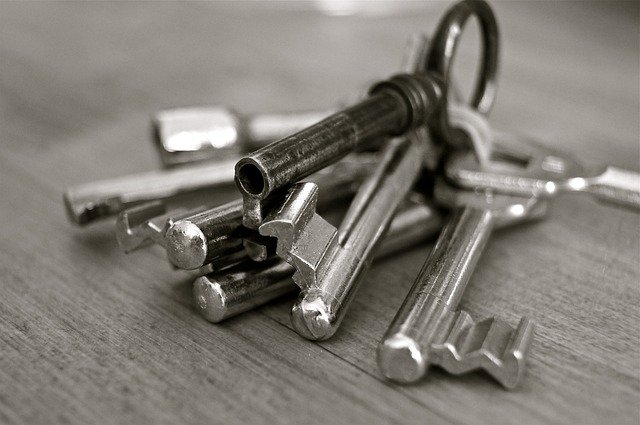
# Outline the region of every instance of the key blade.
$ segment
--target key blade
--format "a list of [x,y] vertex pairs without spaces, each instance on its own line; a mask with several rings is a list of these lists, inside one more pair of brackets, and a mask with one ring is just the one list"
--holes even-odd
[[150,219],[166,213],[166,206],[160,201],[155,201],[134,207],[121,212],[116,219],[116,237],[118,244],[125,253],[128,253],[154,242],[150,233],[154,230],[148,226]]
[[261,225],[259,229],[260,234],[277,238],[276,254],[295,267],[297,271],[294,275],[294,280],[301,288],[314,287],[318,277],[317,273],[325,252],[337,243],[337,229],[326,221],[316,213],[316,208],[318,193],[318,187],[313,183],[300,183],[293,186],[281,207],[270,214]]
[[169,170],[159,170],[125,176],[78,185],[67,189],[64,194],[64,200],[69,219],[76,224],[83,225],[118,214],[122,210],[133,207],[142,203],[160,200],[164,201],[185,195],[196,195],[199,191],[223,187],[229,187],[233,184],[235,159],[230,159],[223,161],[195,165]]
[[431,346],[434,362],[450,373],[458,375],[482,368],[507,389],[512,389],[518,386],[524,374],[526,361],[534,333],[534,323],[529,319],[523,317],[515,330],[506,322],[493,317],[475,323],[467,312],[460,311],[445,341]]
[[640,173],[615,167],[609,166],[601,173],[592,177],[581,179],[572,179],[566,184],[574,186],[573,190],[585,191],[590,193],[596,197],[600,201],[614,204],[620,206],[640,210]]

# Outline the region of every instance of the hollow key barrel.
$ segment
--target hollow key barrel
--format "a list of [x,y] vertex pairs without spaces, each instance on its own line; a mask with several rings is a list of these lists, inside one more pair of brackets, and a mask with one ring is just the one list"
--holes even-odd
[[337,113],[306,129],[273,143],[242,158],[236,165],[236,183],[244,198],[243,225],[256,229],[264,217],[262,210],[271,194],[331,164],[355,150],[386,136],[398,135],[425,123],[434,113],[442,108],[441,103],[445,103],[445,88],[438,78],[422,74],[400,74],[373,86],[368,98],[353,106]]

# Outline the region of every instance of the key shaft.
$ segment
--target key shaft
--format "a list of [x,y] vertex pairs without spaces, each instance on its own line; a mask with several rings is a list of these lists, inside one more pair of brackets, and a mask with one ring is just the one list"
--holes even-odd
[[204,190],[232,187],[234,179],[234,166],[237,159],[230,159],[214,163],[198,164],[183,168],[168,170],[160,170],[141,173],[74,186],[67,189],[64,193],[63,198],[69,220],[78,225],[86,225],[98,220],[114,216],[124,210],[146,202],[162,200],[167,201],[182,196],[194,194]]
[[382,238],[390,223],[394,213],[411,188],[421,168],[424,143],[420,139],[406,137],[390,141],[379,164],[374,172],[362,185],[355,197],[340,228],[336,229],[314,212],[318,189],[312,183],[294,185],[284,203],[270,215],[260,227],[260,234],[277,237],[277,254],[296,267],[294,281],[303,289],[292,310],[292,322],[296,331],[305,338],[313,340],[327,339],[336,332],[353,298],[363,281],[364,274],[370,265],[376,245]]

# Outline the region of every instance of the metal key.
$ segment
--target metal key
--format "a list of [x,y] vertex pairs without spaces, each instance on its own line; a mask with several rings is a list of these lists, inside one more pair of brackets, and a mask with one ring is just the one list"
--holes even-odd
[[189,107],[164,110],[157,113],[153,121],[153,141],[164,167],[168,167],[206,160],[219,160],[238,157],[270,143],[314,124],[328,116],[335,111],[314,111],[290,113],[251,115],[240,114],[233,110],[223,106],[207,106],[205,107]]
[[160,170],[136,174],[74,186],[64,192],[63,198],[69,220],[78,225],[85,225],[98,220],[114,216],[124,210],[147,202],[161,200],[165,201],[207,190],[232,186],[234,179],[234,166],[238,159],[230,159],[212,163],[198,164],[182,168],[170,170]]
[[494,83],[497,66],[498,35],[497,25],[492,10],[483,0],[465,0],[453,6],[446,14],[434,35],[434,41],[428,54],[424,71],[419,73],[397,75],[372,87],[368,98],[353,106],[335,114],[308,128],[256,151],[242,158],[236,166],[236,183],[243,196],[244,203],[243,224],[250,228],[258,228],[268,211],[269,196],[286,188],[297,181],[345,156],[350,152],[385,136],[402,134],[421,125],[429,123],[430,129],[444,140],[451,140],[447,116],[447,89],[452,55],[463,25],[472,14],[478,18],[482,32],[483,53],[481,71],[473,98],[473,105],[486,109],[492,104],[495,92]]
[[180,208],[169,210],[164,202],[160,201],[153,201],[122,211],[118,216],[116,220],[116,238],[120,247],[126,254],[152,244],[157,244],[166,248],[165,239],[165,235],[167,231],[175,222],[192,216],[208,210],[214,207],[209,206],[201,206],[194,208]]
[[601,201],[640,210],[640,173],[611,166],[586,167],[565,153],[545,147],[530,140],[519,140],[513,136],[502,133],[495,142],[490,161],[480,164],[473,154],[459,152],[452,156],[446,167],[447,178],[456,185],[465,188],[475,188],[492,189],[502,193],[521,195],[531,195],[539,197],[552,197],[565,192],[578,192],[589,193]]
[[[320,121],[336,111],[334,110],[252,115],[241,114],[223,105],[213,106],[186,107],[169,109],[158,112],[152,121],[154,146],[158,152],[163,166],[168,167],[207,160],[219,160],[244,154],[263,147],[275,141],[297,132]],[[402,71],[408,73],[422,72],[429,47],[428,37],[421,33],[412,36],[409,40],[402,59]]]
[[380,162],[374,172],[360,187],[338,230],[315,212],[317,197],[317,186],[311,183],[301,183],[293,186],[283,204],[269,215],[259,229],[261,235],[277,237],[277,254],[297,269],[292,278],[301,289],[301,293],[292,310],[292,322],[295,330],[303,337],[313,340],[322,340],[331,337],[339,326],[371,262],[376,245],[382,238],[393,217],[394,212],[410,190],[421,169],[424,142],[411,133],[407,137],[390,141]]
[[[178,268],[191,270],[199,268],[219,257],[224,256],[241,249],[247,249],[254,259],[269,256],[259,254],[264,247],[261,243],[268,243],[257,232],[242,225],[242,201],[238,200],[177,221],[170,226],[165,236],[167,252],[170,261]],[[360,182],[369,174],[378,156],[371,154],[361,154],[347,158],[331,167],[314,174],[309,178],[321,187],[321,205],[331,205],[356,191]]]
[[[196,310],[208,321],[217,323],[267,303],[283,295],[293,293],[299,289],[291,278],[295,270],[292,266],[278,258],[261,263],[245,261],[221,272],[211,273],[196,279],[193,285],[193,293]],[[418,244],[432,237],[442,228],[442,216],[427,203],[422,196],[414,193],[399,210],[391,223],[388,231],[375,255],[376,259],[389,256]]]
[[540,218],[546,213],[546,203],[533,197],[517,197],[506,195],[494,195],[487,191],[476,192],[457,190],[440,181],[436,183],[435,194],[437,200],[456,207],[398,312],[378,347],[378,364],[384,376],[399,383],[415,382],[425,375],[430,364],[436,364],[451,373],[458,375],[481,367],[507,388],[514,388],[522,377],[525,363],[533,333],[533,322],[523,317],[515,331],[505,322],[494,317],[475,323],[466,312],[456,310],[468,282],[494,228]]

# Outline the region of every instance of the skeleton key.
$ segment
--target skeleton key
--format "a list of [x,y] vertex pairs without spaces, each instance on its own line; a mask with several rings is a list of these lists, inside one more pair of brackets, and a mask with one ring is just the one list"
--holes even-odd
[[[196,279],[193,285],[193,293],[196,310],[208,321],[217,323],[267,303],[281,296],[295,292],[298,288],[291,279],[295,269],[283,260],[278,258],[259,263],[250,261],[245,261],[221,272],[211,273]],[[418,244],[432,237],[442,227],[442,217],[425,200],[421,195],[413,194],[399,210],[392,222],[376,254],[376,259],[389,256]]]
[[494,195],[488,191],[465,191],[453,189],[441,180],[436,183],[435,194],[437,200],[456,207],[398,312],[378,347],[378,364],[384,376],[400,383],[415,382],[425,375],[430,364],[435,364],[455,375],[482,368],[507,388],[514,388],[521,380],[533,332],[534,324],[524,317],[515,330],[505,322],[496,318],[474,322],[466,312],[456,310],[471,275],[494,227],[510,225],[542,217],[546,211],[546,203],[533,197],[518,197],[506,195]]
[[[165,242],[169,259],[177,268],[192,270],[199,268],[222,256],[244,249],[256,260],[264,260],[268,255],[270,242],[253,230],[242,226],[242,201],[238,200],[177,221],[166,231]],[[321,204],[326,207],[355,192],[359,184],[369,172],[378,156],[371,154],[360,154],[348,158],[311,176],[311,180],[316,182],[321,188]]]
[[[163,167],[169,167],[207,160],[219,160],[237,156],[253,151],[312,125],[337,111],[333,110],[251,115],[241,114],[230,108],[221,105],[217,106],[186,107],[163,110],[157,113],[152,122],[154,146],[159,154]],[[402,71],[407,73],[422,72],[425,62],[429,45],[427,36],[421,33],[412,36],[409,40],[402,59]]]
[[[640,173],[611,166],[585,167],[569,155],[543,146],[530,140],[524,141],[503,133],[493,133],[499,137],[494,144],[489,161],[480,164],[472,153],[464,152],[455,153],[448,162],[446,168],[446,176],[452,183],[463,188],[473,188],[490,189],[503,193],[526,196],[532,195],[538,197],[552,197],[564,192],[578,192],[589,193],[601,201],[640,210]],[[476,119],[485,119],[479,115]]]
[[471,15],[475,15],[481,25],[483,50],[481,71],[473,98],[472,104],[485,110],[492,104],[495,92],[494,83],[497,66],[498,34],[497,25],[492,11],[485,1],[465,0],[456,4],[447,12],[436,31],[423,72],[397,75],[372,87],[368,98],[353,106],[330,116],[320,122],[297,133],[266,146],[242,158],[236,166],[236,183],[243,196],[243,222],[246,227],[256,228],[261,224],[268,209],[269,195],[286,190],[288,186],[343,157],[349,153],[385,136],[402,134],[421,125],[429,123],[430,129],[444,140],[451,140],[447,115],[447,90],[451,60],[463,25]]
[[374,172],[361,186],[338,230],[314,212],[317,199],[317,186],[311,183],[301,183],[293,186],[281,207],[274,210],[259,228],[260,234],[277,238],[277,254],[297,269],[293,279],[301,289],[301,293],[292,310],[292,322],[295,329],[301,336],[313,340],[322,340],[331,337],[339,326],[370,264],[376,245],[382,238],[393,217],[394,212],[410,190],[421,169],[422,158],[425,148],[425,143],[410,132],[409,137],[391,140],[385,149],[384,155]]
[[334,111],[314,111],[291,113],[251,115],[239,114],[233,110],[222,106],[210,106],[206,107],[197,107],[179,108],[160,111],[153,120],[153,135],[154,145],[160,157],[163,166],[168,167],[207,160],[220,160],[239,156],[312,125],[329,115]]

